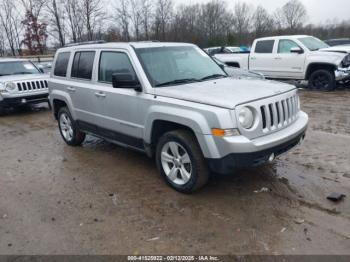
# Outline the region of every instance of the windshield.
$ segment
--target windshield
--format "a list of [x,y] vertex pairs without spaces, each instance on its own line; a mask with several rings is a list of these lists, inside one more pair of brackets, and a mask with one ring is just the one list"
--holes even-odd
[[10,75],[23,74],[39,74],[40,72],[34,65],[34,64],[28,61],[18,61],[14,62],[0,62],[0,76]]
[[203,51],[197,47],[191,46],[179,46],[175,47],[167,47],[145,48],[136,49],[136,52],[152,86],[157,87],[183,84],[186,83],[204,81],[216,78],[227,77],[226,73]]
[[324,42],[316,38],[312,37],[306,37],[302,38],[299,38],[299,41],[303,43],[310,51],[316,51],[323,48],[328,48],[329,46]]

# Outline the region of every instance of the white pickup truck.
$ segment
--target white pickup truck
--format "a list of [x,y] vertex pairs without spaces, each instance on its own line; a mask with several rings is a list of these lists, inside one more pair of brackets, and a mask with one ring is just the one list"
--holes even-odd
[[264,74],[266,78],[277,79],[307,80],[309,89],[326,90],[332,90],[336,88],[337,82],[346,82],[350,81],[350,46],[342,46],[330,47],[322,41],[314,37],[303,35],[296,35],[292,36],[281,36],[256,39],[249,54],[217,54],[214,57],[228,65],[250,70]]

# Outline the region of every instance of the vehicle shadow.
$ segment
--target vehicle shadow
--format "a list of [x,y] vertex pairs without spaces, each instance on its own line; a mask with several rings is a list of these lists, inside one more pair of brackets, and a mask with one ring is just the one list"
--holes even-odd
[[1,118],[5,117],[18,116],[23,116],[32,114],[37,112],[41,112],[50,111],[50,109],[48,105],[48,103],[39,103],[41,104],[29,105],[25,105],[12,108],[8,108],[4,109],[4,111],[2,115],[0,115]]

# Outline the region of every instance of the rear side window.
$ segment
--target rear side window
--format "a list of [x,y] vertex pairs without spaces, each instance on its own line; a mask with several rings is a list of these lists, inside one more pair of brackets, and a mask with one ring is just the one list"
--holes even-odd
[[56,60],[54,72],[54,75],[57,76],[65,77],[67,72],[67,69],[69,61],[70,56],[70,52],[62,52],[64,53],[59,53]]
[[72,68],[71,76],[75,78],[77,78],[91,80],[92,76],[93,66],[95,56],[95,52],[93,51],[83,51],[81,52],[76,52],[74,58]]
[[128,57],[125,53],[105,51],[106,52],[101,52],[100,62],[99,67],[99,78],[98,76],[99,81],[104,82],[112,82],[112,74],[132,74],[135,80],[136,76],[134,70],[130,61]]
[[258,41],[255,48],[255,53],[271,53],[273,52],[274,42],[276,41],[272,40],[264,40],[262,41]]

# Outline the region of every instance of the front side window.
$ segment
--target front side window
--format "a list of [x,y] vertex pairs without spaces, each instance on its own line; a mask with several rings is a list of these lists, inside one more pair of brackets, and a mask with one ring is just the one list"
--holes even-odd
[[13,61],[9,62],[0,62],[0,76],[12,75],[29,74],[37,74],[41,73],[38,69],[32,62],[28,61]]
[[300,48],[294,41],[290,40],[280,40],[279,43],[278,49],[278,53],[290,53],[291,49],[294,48]]
[[140,48],[135,50],[152,86],[157,87],[180,84],[203,81],[215,78],[227,77],[226,73],[203,51],[197,47],[191,46],[171,46],[166,47]]
[[112,75],[115,74],[130,74],[134,76],[134,80],[136,77],[135,72],[130,61],[126,53],[117,52],[103,51],[101,53],[99,67],[99,73],[98,80],[102,82],[106,82],[111,83],[112,81]]
[[95,53],[94,51],[83,51],[79,52],[76,52],[74,58],[72,68],[71,76],[75,78],[77,78],[91,80],[92,76],[92,75]]
[[311,51],[316,51],[323,48],[328,48],[329,46],[324,42],[316,38],[312,37],[306,37],[302,38],[297,39],[306,47]]
[[256,42],[255,53],[271,53],[273,52],[274,42],[276,41],[272,40],[264,40]]

